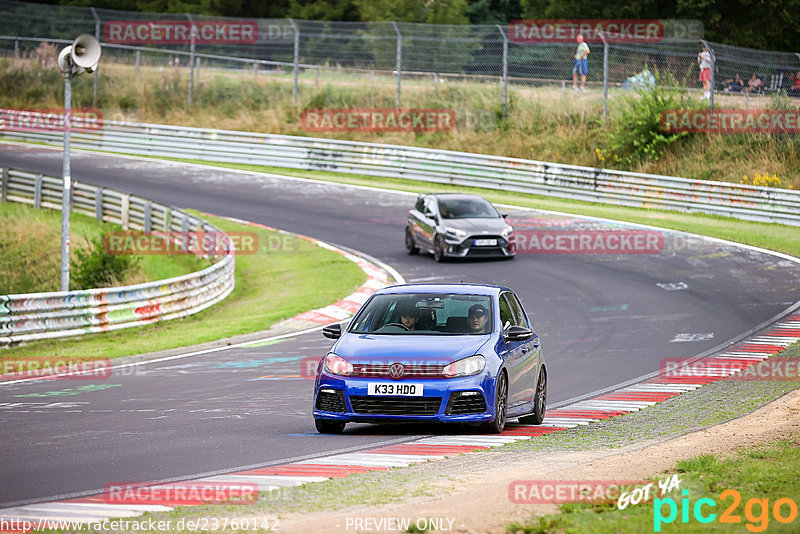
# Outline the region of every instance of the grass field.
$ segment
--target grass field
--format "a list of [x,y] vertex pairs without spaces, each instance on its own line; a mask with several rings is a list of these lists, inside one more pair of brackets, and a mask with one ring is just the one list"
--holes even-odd
[[[26,357],[56,356],[69,358],[73,362],[103,358],[112,358],[185,346],[267,329],[277,322],[308,310],[330,304],[350,294],[366,280],[366,276],[360,268],[339,254],[324,249],[307,240],[285,236],[276,232],[193,212],[225,231],[256,232],[259,246],[257,254],[242,254],[236,256],[236,288],[226,299],[205,310],[188,317],[135,328],[60,340],[56,343],[49,341],[37,342],[0,351],[0,361],[22,360]],[[281,243],[280,248],[268,244]]]
[[[60,289],[60,259],[61,211],[46,209],[35,209],[31,206],[15,203],[0,203],[0,294],[11,294],[56,291]],[[128,285],[183,275],[207,267],[208,263],[193,256],[148,256],[136,256],[139,264],[114,285]],[[70,219],[71,258],[75,259],[75,248],[89,249],[89,242],[108,232],[121,230],[118,225],[98,222],[93,218],[82,214],[72,213]]]
[[[607,154],[615,138],[629,134],[621,114],[638,97],[634,92],[611,88],[609,95],[609,120],[602,121],[602,89],[591,87],[585,94],[562,90],[559,86],[510,85],[505,117],[499,85],[494,79],[483,82],[451,78],[435,83],[432,77],[409,77],[403,81],[401,108],[448,108],[455,112],[457,126],[454,131],[424,133],[406,132],[354,132],[324,133],[304,131],[299,117],[308,108],[395,108],[396,85],[391,77],[324,69],[318,80],[311,70],[301,73],[298,99],[293,98],[291,72],[271,71],[254,75],[253,71],[202,67],[196,71],[192,109],[187,104],[189,71],[186,67],[142,66],[138,73],[133,65],[106,60],[101,67],[97,104],[106,119],[324,137],[449,149],[590,166],[597,166],[707,180],[752,183],[756,174],[779,178],[778,186],[800,188],[800,141],[796,135],[745,134],[725,135],[693,134],[669,145],[659,159],[635,158],[630,161],[598,158],[597,150]],[[0,106],[14,108],[59,108],[63,98],[57,73],[31,60],[0,59]],[[73,91],[76,107],[92,107],[92,79],[88,76],[75,79]],[[760,98],[747,101],[748,108],[798,108],[799,99]],[[720,95],[718,106],[742,107],[746,104],[740,96]],[[688,89],[675,92],[686,97]],[[39,60],[48,65],[49,57]],[[692,95],[687,99],[700,104]]]

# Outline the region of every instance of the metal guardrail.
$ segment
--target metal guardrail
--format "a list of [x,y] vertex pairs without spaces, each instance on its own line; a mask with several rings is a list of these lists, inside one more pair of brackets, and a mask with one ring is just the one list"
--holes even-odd
[[[182,276],[129,286],[60,292],[0,295],[0,347],[41,339],[65,337],[132,327],[194,314],[222,300],[233,290],[235,261],[233,244],[227,239],[228,245],[212,265],[202,270]],[[140,229],[146,231],[180,232],[183,236],[192,236],[191,232],[213,232],[226,235],[206,221],[181,210],[132,195],[76,182],[73,187],[72,210],[95,217],[98,221],[115,222],[127,229]],[[61,209],[62,179],[10,168],[2,168],[0,182],[0,200],[30,204],[37,208]],[[178,245],[190,252],[197,251],[197,238],[186,239]]]
[[[670,209],[691,212],[700,212],[756,221],[800,225],[800,191],[585,167],[505,157],[404,146],[162,125],[105,121],[101,130],[72,133],[72,147],[128,154],[192,159],[211,162],[235,163],[369,175],[485,188],[652,209]],[[49,131],[3,132],[5,138],[58,144],[62,141],[62,130],[54,129]]]

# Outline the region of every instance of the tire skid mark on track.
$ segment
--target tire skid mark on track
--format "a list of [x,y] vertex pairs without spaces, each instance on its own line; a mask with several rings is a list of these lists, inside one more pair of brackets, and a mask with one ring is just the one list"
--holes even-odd
[[[202,478],[190,482],[226,485],[254,484],[262,492],[374,471],[381,471],[487,449],[616,417],[639,410],[716,381],[726,379],[772,357],[789,345],[800,340],[800,313],[793,313],[779,322],[723,351],[692,362],[704,366],[706,376],[669,376],[663,372],[652,378],[548,411],[543,424],[538,426],[510,424],[501,435],[446,435],[427,437],[410,442],[373,448]],[[0,519],[13,520],[61,519],[82,522],[86,524],[107,519],[136,517],[146,512],[169,511],[183,504],[174,502],[144,502],[111,504],[106,493],[92,496],[9,508],[0,510]],[[152,492],[174,486],[174,484],[158,484],[151,486]]]

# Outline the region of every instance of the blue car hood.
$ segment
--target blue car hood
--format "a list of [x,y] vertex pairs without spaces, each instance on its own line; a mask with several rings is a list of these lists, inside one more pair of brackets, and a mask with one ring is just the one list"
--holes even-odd
[[389,364],[397,362],[407,364],[444,364],[479,353],[482,346],[492,337],[488,334],[482,335],[421,335],[405,334],[389,335],[357,334],[347,333],[338,341],[333,350],[335,353],[353,363]]

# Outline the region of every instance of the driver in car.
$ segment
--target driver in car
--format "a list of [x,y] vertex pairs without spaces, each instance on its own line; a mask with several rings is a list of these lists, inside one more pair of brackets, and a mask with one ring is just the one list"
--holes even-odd
[[488,312],[486,308],[480,304],[476,304],[471,306],[468,313],[467,323],[470,333],[485,333],[488,320]]
[[400,321],[408,330],[412,331],[416,330],[416,328],[419,318],[419,313],[417,307],[412,303],[408,303],[400,310]]

